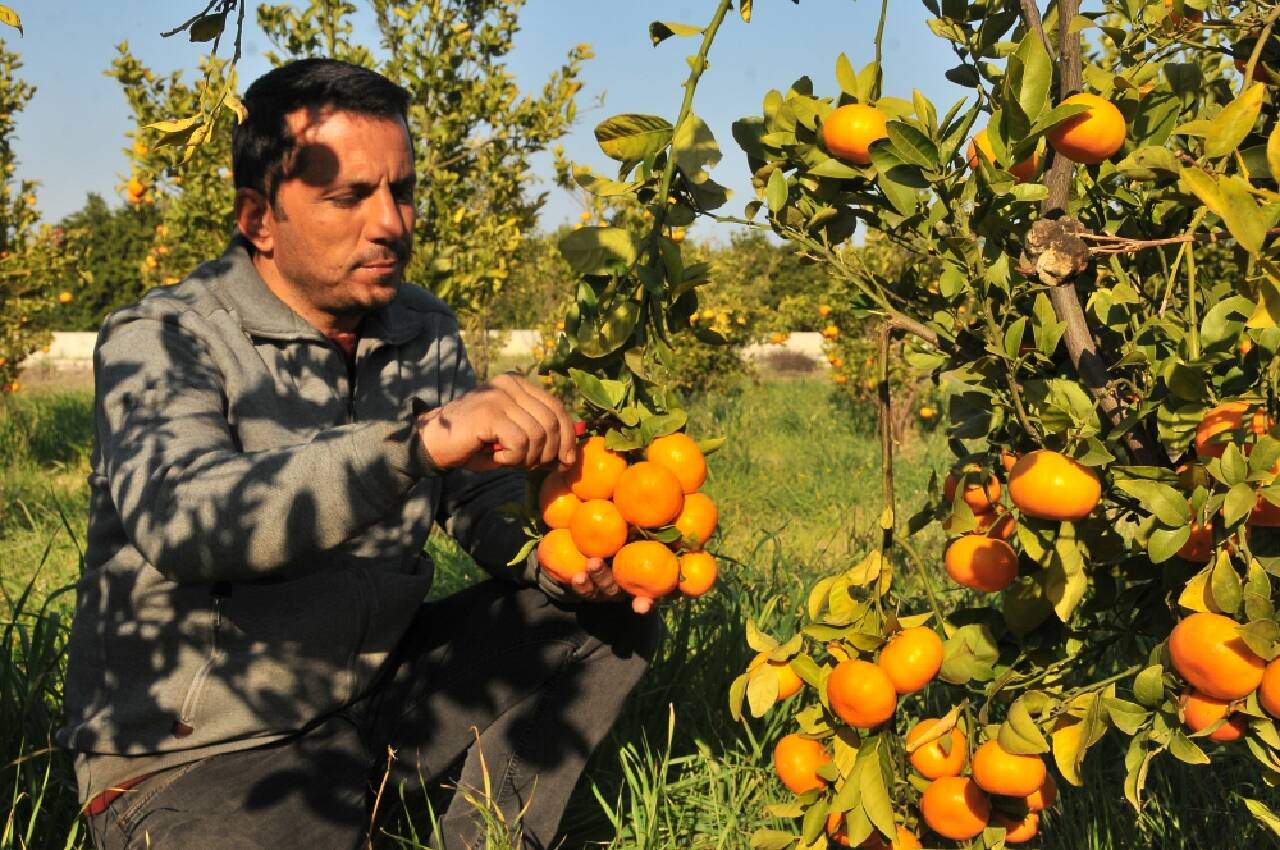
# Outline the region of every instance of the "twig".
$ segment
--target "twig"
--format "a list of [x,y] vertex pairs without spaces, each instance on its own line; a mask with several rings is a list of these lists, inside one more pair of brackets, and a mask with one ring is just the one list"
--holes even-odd
[[[1110,254],[1133,253],[1147,249],[1193,242],[1207,242],[1214,245],[1224,237],[1216,233],[1190,233],[1179,236],[1147,240],[1141,240],[1104,234],[1081,233],[1079,237],[1087,241],[1102,242],[1107,244],[1090,246],[1090,254]],[[1267,235],[1280,235],[1280,228],[1272,228],[1267,231]]]
[[1052,57],[1053,47],[1044,30],[1041,16],[1037,5],[1036,0],[1021,0],[1021,6],[1025,20],[1029,28],[1038,34],[1047,53]]
[[891,400],[889,382],[889,369],[890,341],[894,330],[887,321],[881,328],[879,336],[879,379],[877,389],[877,401],[880,417],[883,498],[884,512],[888,518],[887,528],[882,520],[882,552],[887,554],[893,544],[896,521],[896,510],[894,494],[892,425],[890,418],[891,412]]
[[1253,76],[1257,63],[1261,56],[1264,47],[1267,43],[1275,23],[1280,14],[1280,6],[1276,6],[1269,15],[1244,69],[1241,87],[1241,94],[1254,83]]

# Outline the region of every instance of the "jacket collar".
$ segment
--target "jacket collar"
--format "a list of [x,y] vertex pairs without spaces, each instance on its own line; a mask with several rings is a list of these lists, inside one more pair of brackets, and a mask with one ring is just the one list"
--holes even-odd
[[[253,265],[247,240],[237,232],[221,258],[212,265],[213,286],[219,298],[237,315],[244,330],[254,336],[284,340],[303,340],[326,341],[324,335],[281,300],[271,291]],[[415,312],[407,308],[399,291],[390,303],[367,314],[361,328],[361,349],[381,343],[399,344],[408,340],[416,333],[418,323]],[[401,288],[410,284],[401,283]]]

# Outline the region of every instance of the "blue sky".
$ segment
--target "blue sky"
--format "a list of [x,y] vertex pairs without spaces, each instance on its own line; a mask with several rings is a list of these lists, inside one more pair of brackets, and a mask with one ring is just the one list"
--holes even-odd
[[[159,73],[176,68],[194,69],[202,47],[178,37],[163,40],[158,33],[173,26],[204,0],[5,0],[23,16],[26,36],[6,31],[4,38],[24,59],[23,77],[38,88],[36,97],[18,119],[18,175],[41,180],[38,209],[50,221],[82,206],[87,192],[96,191],[120,204],[115,188],[128,167],[124,152],[130,114],[118,84],[102,75],[115,55],[115,45],[127,39],[136,54]],[[578,122],[563,142],[570,157],[605,172],[612,168],[591,135],[596,123],[617,112],[647,112],[673,119],[679,109],[687,67],[683,58],[697,50],[696,39],[673,38],[653,48],[646,27],[652,19],[704,25],[716,6],[711,0],[528,0],[509,65],[524,88],[536,89],[576,43],[591,43],[597,56],[586,65]],[[714,131],[726,156],[712,175],[735,192],[725,211],[739,215],[751,192],[745,159],[731,138],[730,126],[737,118],[758,113],[763,94],[808,74],[820,93],[835,93],[834,64],[843,50],[857,68],[870,61],[879,2],[869,0],[756,0],[752,24],[744,25],[736,15],[727,20],[711,50],[711,65],[698,89],[694,107]],[[927,12],[918,0],[892,0],[885,40],[885,93],[908,98],[917,87],[937,103],[941,112],[965,92],[942,79],[944,71],[956,63],[952,53],[926,27]],[[580,203],[550,183],[549,155],[535,162],[550,195],[542,220],[547,227],[576,219]],[[246,35],[246,55],[241,64],[242,86],[267,69],[265,38],[256,28]],[[362,25],[357,34],[374,43],[377,35]],[[603,106],[586,109],[602,97]]]

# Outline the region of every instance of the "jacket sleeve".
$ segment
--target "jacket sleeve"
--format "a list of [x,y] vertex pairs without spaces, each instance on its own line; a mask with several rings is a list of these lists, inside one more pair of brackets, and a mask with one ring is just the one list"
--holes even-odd
[[241,452],[228,421],[223,377],[201,337],[181,315],[149,316],[117,314],[102,327],[95,354],[97,389],[96,437],[105,465],[110,493],[129,539],[159,572],[176,581],[239,580],[305,572],[318,560],[310,556],[331,549],[389,512],[422,472],[410,451],[411,435],[408,414],[402,423],[363,423],[329,428],[303,444],[259,452]]
[[[495,578],[527,586],[538,585],[551,599],[568,601],[579,597],[544,573],[537,564],[536,550],[514,565],[507,565],[526,543],[525,525],[526,477],[522,472],[503,469],[483,472],[455,469],[444,473],[442,497],[437,518],[444,528],[479,565]],[[441,399],[447,401],[462,396],[477,385],[460,336],[455,347],[459,356],[453,367],[451,381],[441,387]]]

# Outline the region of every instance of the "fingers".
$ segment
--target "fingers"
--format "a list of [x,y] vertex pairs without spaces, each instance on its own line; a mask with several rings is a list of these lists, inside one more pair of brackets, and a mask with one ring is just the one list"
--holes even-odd
[[571,578],[571,587],[580,597],[593,601],[612,601],[619,598],[623,592],[614,579],[611,570],[601,558],[589,558],[585,569]]
[[576,434],[573,421],[563,404],[551,394],[522,378],[511,376],[512,391],[523,394],[535,410],[550,418],[537,417],[547,428],[549,432],[554,431],[560,439],[556,454],[546,460],[548,463],[557,456],[563,465],[571,465],[576,458]]
[[492,390],[501,394],[500,404],[504,408],[503,412],[524,434],[518,445],[510,445],[500,437],[499,441],[504,451],[498,462],[514,462],[529,466],[547,465],[557,460],[570,464],[576,455],[576,442],[572,420],[558,400],[515,375],[506,374],[496,377],[491,383]]
[[638,597],[633,597],[631,606],[633,611],[639,615],[646,615],[652,610],[653,604],[653,599],[646,597]]

